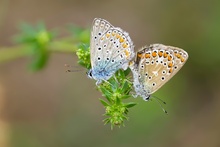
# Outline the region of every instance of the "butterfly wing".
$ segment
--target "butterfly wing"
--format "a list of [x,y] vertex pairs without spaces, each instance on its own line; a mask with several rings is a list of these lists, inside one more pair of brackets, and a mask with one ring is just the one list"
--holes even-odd
[[91,58],[93,74],[93,77],[98,80],[107,80],[119,69],[127,69],[129,61],[134,57],[134,48],[133,43],[127,32],[123,31],[122,29],[113,27],[111,24],[106,21],[102,19],[95,19],[92,33],[91,38],[94,40],[91,40]]
[[111,29],[103,36],[105,41],[102,42],[102,39],[101,41],[103,45],[103,48],[106,44],[106,50],[102,50],[105,52],[103,54],[105,55],[103,60],[106,61],[105,64],[105,68],[109,70],[110,71],[115,71],[122,68],[123,70],[127,69],[129,61],[134,57],[134,46],[132,41],[128,33],[119,28],[114,28],[112,29]]
[[152,94],[156,91],[168,81],[180,70],[187,60],[188,56],[187,52],[181,49],[176,47],[168,46],[161,44],[153,44],[148,47],[145,47],[140,50],[137,54],[136,61],[135,59],[136,68],[138,75],[137,74],[138,81],[142,88],[142,94],[143,96],[143,91],[146,91],[148,95]]
[[103,34],[111,28],[113,28],[113,26],[107,21],[103,19],[99,18],[95,18],[93,22],[90,38],[90,51],[91,65],[93,68],[96,58],[97,60],[97,47],[99,44],[101,36],[103,36]]

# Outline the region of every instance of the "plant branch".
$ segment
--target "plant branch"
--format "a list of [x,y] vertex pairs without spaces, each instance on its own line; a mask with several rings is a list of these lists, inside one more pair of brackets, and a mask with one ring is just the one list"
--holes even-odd
[[[4,47],[0,47],[0,64],[3,63],[7,62],[20,58],[30,56],[33,54],[31,47],[32,46],[26,45],[16,45],[18,46]],[[52,41],[48,46],[48,50],[51,52],[71,53],[76,52],[77,48],[77,45],[75,45],[76,43],[71,42],[67,42],[63,40],[59,41]]]

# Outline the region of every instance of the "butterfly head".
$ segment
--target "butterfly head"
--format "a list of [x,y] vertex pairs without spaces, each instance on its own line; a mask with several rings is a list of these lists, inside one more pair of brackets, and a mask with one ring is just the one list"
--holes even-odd
[[93,78],[92,71],[92,69],[91,69],[87,72],[87,76],[91,79]]
[[152,95],[145,95],[145,97],[143,97],[144,102],[145,101],[149,101],[149,100],[151,96]]

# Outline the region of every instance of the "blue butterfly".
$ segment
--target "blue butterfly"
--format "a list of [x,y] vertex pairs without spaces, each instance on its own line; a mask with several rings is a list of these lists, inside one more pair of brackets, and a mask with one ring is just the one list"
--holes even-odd
[[128,67],[129,63],[133,58],[135,56],[133,43],[128,33],[117,27],[115,27],[105,20],[100,18],[95,18],[93,22],[91,33],[90,42],[90,50],[91,66],[92,68],[87,72],[88,77],[92,78],[98,81],[96,82],[97,86],[99,84],[103,81],[107,81],[109,79],[114,75],[117,70],[122,69],[126,70]]

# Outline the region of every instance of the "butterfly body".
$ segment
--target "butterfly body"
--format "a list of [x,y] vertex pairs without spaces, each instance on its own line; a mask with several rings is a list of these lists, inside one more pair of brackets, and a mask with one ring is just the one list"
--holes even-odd
[[185,63],[188,58],[188,53],[181,49],[176,47],[168,46],[161,44],[152,44],[152,45],[144,47],[139,51],[137,52],[136,57],[134,61],[130,62],[130,67],[133,74],[133,85],[137,96],[141,96],[145,101],[149,100],[150,96],[155,92],[168,81],[178,72]]
[[94,79],[98,82],[95,84],[99,84],[103,81],[105,81],[112,77],[114,74],[118,69],[122,69],[126,70],[130,61],[134,56],[134,48],[133,43],[128,33],[119,28],[113,26],[108,22],[104,19],[96,18],[93,23],[92,32],[91,30],[90,52],[91,64],[92,68],[89,70],[88,75],[89,77]]

